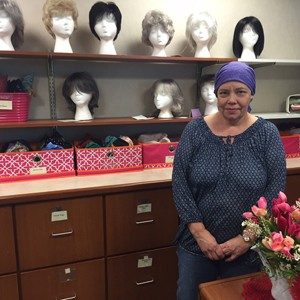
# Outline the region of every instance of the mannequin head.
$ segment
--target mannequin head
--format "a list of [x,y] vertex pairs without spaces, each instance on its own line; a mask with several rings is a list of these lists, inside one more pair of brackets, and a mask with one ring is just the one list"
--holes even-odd
[[75,2],[72,0],[47,0],[43,7],[43,21],[47,30],[54,39],[56,35],[64,38],[69,37],[77,27],[78,12],[76,6]]
[[201,98],[208,104],[213,104],[217,100],[216,96],[214,92],[214,75],[210,74],[209,74],[201,77],[200,82],[200,88]]
[[[16,2],[12,0],[0,0],[0,19],[3,26],[0,32],[0,37],[8,36],[11,40],[11,42],[14,48],[19,48],[23,44],[24,38],[23,40],[24,32],[24,22],[22,13],[19,8]],[[5,27],[4,25],[5,22]]]
[[92,32],[99,40],[104,39],[109,39],[116,40],[121,29],[121,24],[122,16],[120,11],[118,7],[115,3],[111,2],[106,3],[101,1],[95,3],[90,10],[89,15],[89,22],[90,28]]
[[256,58],[260,55],[264,47],[264,33],[262,25],[260,21],[256,17],[252,16],[249,16],[242,19],[237,23],[234,31],[233,42],[233,51],[235,56],[239,58],[241,57],[242,53],[244,47],[252,47]]
[[64,82],[62,90],[62,93],[68,104],[69,109],[74,112],[76,112],[77,107],[88,106],[90,112],[93,113],[94,108],[98,107],[99,91],[96,83],[89,73],[85,72],[76,72],[67,77]]
[[178,116],[182,114],[182,105],[184,100],[182,92],[180,88],[176,82],[172,79],[162,79],[155,82],[152,87],[152,93],[155,105],[157,109],[161,111],[158,117],[161,118],[168,117],[162,113],[166,113],[170,117],[174,116]]
[[213,74],[209,74],[201,77],[200,82],[200,89],[201,99],[205,102],[205,106],[204,115],[209,115],[214,113],[218,111],[217,100],[217,98],[214,92],[214,76]]
[[194,49],[197,47],[198,43],[206,44],[209,50],[215,43],[217,39],[217,23],[215,19],[211,15],[206,12],[200,12],[196,13],[190,15],[187,21],[186,28],[186,34],[187,40],[190,46]]
[[155,47],[156,45],[165,47],[170,43],[174,35],[175,30],[174,29],[172,20],[165,14],[158,10],[150,10],[145,16],[142,22],[142,42],[149,46]]

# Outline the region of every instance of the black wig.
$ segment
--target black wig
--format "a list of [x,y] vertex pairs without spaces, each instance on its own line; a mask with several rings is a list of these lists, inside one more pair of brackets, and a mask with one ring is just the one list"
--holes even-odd
[[233,46],[233,52],[236,57],[240,58],[243,50],[243,47],[240,41],[240,35],[243,31],[244,27],[249,24],[254,30],[258,35],[258,40],[256,44],[254,46],[254,52],[256,57],[258,57],[261,53],[264,47],[264,33],[262,25],[260,21],[256,17],[252,16],[247,16],[249,17],[245,17],[239,21],[236,25],[234,32],[233,41],[232,48]]
[[118,7],[115,3],[111,2],[107,2],[107,3],[100,1],[101,2],[96,2],[92,7],[89,12],[89,25],[92,32],[98,39],[100,39],[96,32],[94,28],[97,22],[103,18],[105,16],[112,14],[114,17],[116,23],[117,31],[116,35],[113,40],[116,40],[121,29],[121,25],[122,15]]
[[93,109],[97,107],[98,107],[99,91],[97,85],[95,81],[89,73],[85,72],[75,72],[77,73],[73,73],[66,78],[63,85],[62,89],[62,93],[68,104],[69,109],[74,112],[76,111],[76,106],[74,102],[72,101],[71,97],[72,93],[76,90],[83,93],[92,94],[92,97],[88,105],[90,112],[93,113]]

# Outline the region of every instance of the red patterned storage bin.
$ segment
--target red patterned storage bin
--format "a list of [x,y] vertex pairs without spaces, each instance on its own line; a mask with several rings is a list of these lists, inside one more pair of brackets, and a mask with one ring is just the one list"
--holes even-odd
[[0,93],[0,123],[3,122],[23,122],[28,120],[28,114],[30,99],[30,95],[27,93]]
[[289,158],[300,157],[300,134],[293,134],[289,133],[281,132],[281,139],[283,143],[284,149],[286,154],[286,158]]
[[161,143],[147,144],[143,144],[143,164],[144,168],[159,168],[172,167],[175,153],[178,143],[179,142],[170,142],[168,143]]
[[143,168],[142,161],[142,148],[141,144],[136,146],[111,147],[97,148],[75,148],[76,153],[77,171],[78,175],[92,174],[96,174],[114,172],[126,171],[142,169]]
[[5,181],[29,179],[33,179],[74,175],[75,175],[74,162],[74,151],[73,148],[70,149],[42,151],[20,152],[16,152],[0,153],[0,181]]

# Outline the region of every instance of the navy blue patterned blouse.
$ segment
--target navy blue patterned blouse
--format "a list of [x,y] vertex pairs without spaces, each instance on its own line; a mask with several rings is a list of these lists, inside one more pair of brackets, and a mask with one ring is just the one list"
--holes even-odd
[[172,181],[174,201],[180,218],[180,225],[176,240],[184,249],[196,253],[201,251],[186,224],[194,222],[203,222],[204,226],[216,239],[218,243],[222,243],[236,236],[242,232],[243,212],[250,211],[251,206],[255,204],[261,196],[265,196],[268,201],[269,208],[273,198],[277,196],[279,191],[284,191],[286,176],[286,165],[284,151],[277,128],[274,124],[259,117],[258,120],[242,133],[231,138],[226,138],[214,135],[203,119],[194,120],[187,125],[183,133],[175,156]]

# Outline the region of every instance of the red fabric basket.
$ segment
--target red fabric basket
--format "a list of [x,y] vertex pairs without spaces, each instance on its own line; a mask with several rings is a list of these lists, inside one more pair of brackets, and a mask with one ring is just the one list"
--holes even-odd
[[289,133],[281,132],[281,140],[282,140],[286,156],[286,158],[289,158],[300,157],[300,134],[293,134]]
[[79,148],[75,147],[77,170],[77,175],[97,174],[115,172],[138,170],[143,168],[142,161],[142,145],[137,145],[135,146],[112,147],[90,148]]
[[74,162],[74,151],[72,147],[71,149],[24,152],[16,152],[0,153],[0,181],[6,181],[30,179],[34,179],[75,175]]
[[30,99],[30,95],[27,93],[0,93],[0,122],[24,122],[28,120],[28,115]]
[[172,167],[175,153],[178,143],[179,142],[170,142],[168,143],[161,143],[147,144],[143,144],[143,164],[144,168],[159,168]]

